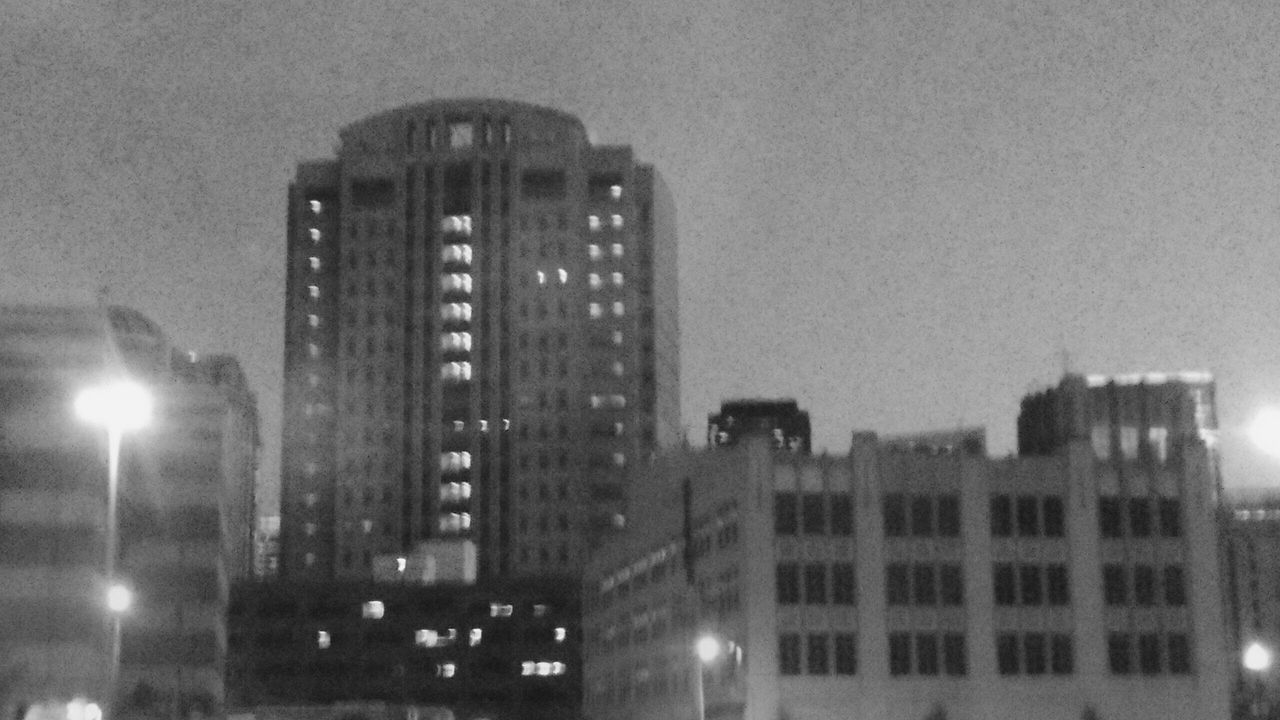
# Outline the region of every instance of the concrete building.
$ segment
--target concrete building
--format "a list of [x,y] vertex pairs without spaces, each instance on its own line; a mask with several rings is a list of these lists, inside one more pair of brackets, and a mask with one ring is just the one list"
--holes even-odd
[[720,412],[708,415],[707,445],[711,447],[736,444],[744,435],[765,433],[773,439],[775,447],[805,453],[811,452],[811,432],[809,414],[800,409],[796,400],[777,400],[755,399],[723,401]]
[[556,110],[500,100],[446,100],[402,107],[361,120],[343,129],[337,159],[299,164],[289,195],[281,568],[286,578],[368,578],[375,555],[405,552],[422,540],[471,539],[478,545],[481,577],[573,572],[590,540],[620,523],[628,470],[655,448],[680,442],[674,207],[654,167],[637,162],[630,147],[592,145],[580,120]]
[[[1235,489],[1228,494],[1224,515],[1225,527],[1225,574],[1230,660],[1234,683],[1236,718],[1280,718],[1280,610],[1280,491],[1256,489]],[[1270,667],[1258,669],[1246,668],[1243,661],[1246,651],[1256,644],[1270,656]]]
[[[697,687],[703,686],[706,717],[762,719],[874,718],[878,720],[1044,718],[1225,718],[1234,658],[1225,649],[1217,548],[1216,469],[1210,444],[1197,433],[1169,432],[1164,454],[1098,451],[1087,434],[1067,438],[1050,453],[991,460],[966,442],[937,443],[938,434],[881,441],[871,433],[856,433],[848,457],[813,457],[773,451],[766,437],[730,449],[667,455],[653,462],[632,503],[628,531],[593,557],[584,574],[584,716],[610,719],[697,718]],[[718,638],[721,655],[702,669],[693,655],[694,640],[705,633]]]

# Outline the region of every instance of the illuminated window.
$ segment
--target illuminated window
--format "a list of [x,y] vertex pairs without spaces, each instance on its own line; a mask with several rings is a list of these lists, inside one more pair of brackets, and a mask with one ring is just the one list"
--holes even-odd
[[465,422],[461,420],[453,420],[452,427],[454,432],[461,432],[465,431]]
[[320,350],[318,345],[314,343],[308,343],[308,354],[310,358],[318,358],[320,355]]
[[453,678],[456,674],[456,664],[452,662],[445,662],[438,665],[438,671],[441,678]]
[[469,499],[471,494],[471,484],[468,482],[451,482],[440,485],[440,499],[444,502],[457,502]]
[[624,374],[624,364],[620,361],[616,361],[612,364],[612,368],[611,368],[613,375],[620,377]]
[[535,674],[536,670],[536,662],[532,661],[524,661],[521,665],[521,672],[523,676],[531,676]]
[[559,281],[561,285],[566,285],[568,277],[568,272],[563,268],[559,268],[557,271]]
[[472,233],[472,219],[470,215],[454,215],[443,218],[441,222],[441,228],[444,233],[455,233],[470,236]]
[[567,634],[566,627],[555,627],[554,630],[554,641],[557,643],[562,643],[565,641]]
[[449,142],[450,148],[457,149],[466,148],[472,146],[473,136],[473,128],[471,124],[466,122],[457,122],[448,124]]
[[624,315],[624,303],[621,301],[615,301],[612,305],[612,311],[614,316],[620,316]]
[[308,292],[310,299],[320,299],[320,290],[319,286],[315,285],[308,285]]
[[588,276],[588,284],[591,289],[599,289],[602,284],[601,276],[597,273],[590,273]]
[[439,647],[451,645],[456,641],[457,633],[456,629],[451,628],[442,633],[433,629],[420,629],[416,630],[414,636],[415,645],[422,647]]
[[472,247],[467,244],[450,244],[444,246],[442,250],[442,260],[446,263],[454,263],[469,266],[471,265],[473,257]]
[[593,302],[588,305],[589,317],[595,320],[603,316],[603,310],[601,304]]
[[452,273],[443,275],[441,279],[442,283],[442,289],[446,292],[459,292],[467,294],[471,294],[472,290],[472,275],[463,273]]
[[441,470],[445,472],[459,471],[471,468],[471,453],[464,451],[460,452],[451,452],[441,453]]
[[471,366],[471,362],[450,362],[442,365],[442,379],[448,381],[459,382],[471,380],[472,375]]
[[1158,464],[1165,464],[1168,459],[1168,429],[1165,427],[1151,427],[1148,431],[1148,442],[1153,457]]
[[588,247],[588,255],[590,260],[597,261],[603,257],[601,246],[594,244],[590,244]]
[[623,334],[621,330],[614,330],[611,337],[612,343],[616,346],[622,345],[623,341]]
[[479,428],[482,433],[487,433],[489,430],[489,421],[483,419],[479,421]]
[[317,631],[317,645],[318,649],[328,649],[331,645],[331,637],[329,632],[323,630]]
[[613,454],[612,458],[614,466],[620,467],[624,467],[626,464],[626,457],[624,453],[618,452]]
[[372,520],[366,519],[361,521],[361,525],[363,533],[367,535],[372,533],[374,524]]
[[311,200],[309,203],[311,213],[319,215],[323,209],[322,203],[317,200]]
[[540,270],[536,271],[537,281],[539,285],[545,285],[546,281],[546,276],[544,272]]
[[472,308],[470,303],[448,303],[441,306],[441,316],[444,321],[467,322],[471,321],[471,312]]
[[318,242],[322,239],[322,235],[321,231],[317,228],[309,228],[309,235],[310,239],[314,242]]
[[304,497],[304,505],[309,508],[314,507],[319,499],[315,493],[307,493]]
[[310,537],[315,535],[317,530],[317,525],[314,523],[304,523],[304,531],[307,536]]
[[1138,428],[1133,426],[1124,426],[1120,428],[1120,448],[1122,458],[1126,460],[1134,460],[1138,458]]
[[441,335],[441,347],[443,351],[450,352],[469,352],[472,347],[472,337],[470,332],[451,332]]
[[619,214],[613,214],[611,217],[611,226],[615,229],[621,229],[623,226],[623,217]]
[[318,328],[320,325],[320,316],[316,314],[308,314],[308,323],[310,327],[314,328]]
[[490,603],[490,617],[512,617],[514,610],[513,605],[505,603]]
[[373,600],[362,603],[362,618],[367,619],[382,619],[385,611],[384,604],[380,601]]
[[615,185],[610,186],[609,191],[610,197],[614,200],[618,200],[621,198],[623,189],[621,185]]
[[316,557],[314,553],[305,553],[304,562],[305,566],[310,567],[314,565],[316,561]]
[[1110,459],[1111,453],[1111,447],[1110,428],[1106,425],[1095,425],[1091,430],[1091,442],[1095,456],[1098,460],[1106,460]]
[[480,644],[482,637],[482,628],[471,628],[469,635],[469,646],[475,647]]
[[601,230],[601,221],[599,216],[593,215],[589,215],[588,218],[588,226],[590,231],[595,232]]
[[621,258],[624,254],[623,245],[620,243],[612,243],[611,246],[611,252],[614,258]]
[[613,272],[611,275],[611,280],[614,286],[618,287],[622,287],[624,284],[624,278],[622,272]]
[[308,383],[310,387],[314,388],[319,386],[320,382],[320,377],[316,374],[313,373],[308,375]]

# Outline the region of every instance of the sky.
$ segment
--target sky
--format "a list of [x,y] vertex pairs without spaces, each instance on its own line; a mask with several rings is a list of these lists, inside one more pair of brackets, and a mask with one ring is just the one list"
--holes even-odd
[[794,397],[813,415],[815,447],[843,454],[854,429],[893,433],[985,425],[993,454],[1013,451],[1018,400],[1063,374],[1205,369],[1216,374],[1227,485],[1280,485],[1280,458],[1267,458],[1244,439],[1243,429],[1259,408],[1280,402],[1280,91],[1280,6],[1270,2],[906,0],[902,2],[717,0],[442,2],[294,0],[0,2],[0,302],[92,303],[99,290],[157,320],[179,347],[238,355],[259,398],[263,420],[264,480],[278,483],[287,187],[298,161],[332,156],[341,127],[391,107],[438,98],[488,96],[549,105],[581,117],[597,143],[631,144],[671,185],[678,211],[683,414],[691,441],[703,442],[706,415],[730,397]]

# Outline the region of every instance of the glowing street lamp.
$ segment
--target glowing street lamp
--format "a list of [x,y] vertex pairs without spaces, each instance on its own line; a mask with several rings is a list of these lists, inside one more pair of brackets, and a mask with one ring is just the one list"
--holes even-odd
[[694,645],[694,649],[697,660],[695,678],[696,720],[706,720],[706,714],[704,684],[704,675],[706,666],[716,661],[722,653],[722,644],[718,638],[709,634],[705,634],[698,637]]
[[127,587],[121,584],[114,584],[108,589],[107,598],[107,605],[109,610],[113,613],[118,615],[127,611],[130,607],[132,603],[132,594]]
[[1255,686],[1254,697],[1251,707],[1252,716],[1259,717],[1264,717],[1263,707],[1264,699],[1263,677],[1271,667],[1273,659],[1272,651],[1261,643],[1254,641],[1247,646],[1242,657],[1243,667],[1255,675]]

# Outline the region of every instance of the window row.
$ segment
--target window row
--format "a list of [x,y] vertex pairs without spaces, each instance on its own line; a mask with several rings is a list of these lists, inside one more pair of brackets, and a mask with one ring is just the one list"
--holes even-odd
[[[596,290],[603,288],[605,283],[601,274],[597,273],[588,273],[588,284],[591,289]],[[609,274],[609,281],[615,287],[623,287],[624,283],[624,277],[622,272],[613,272]]]
[[886,601],[888,605],[912,605],[934,606],[940,603],[945,606],[958,606],[964,604],[964,584],[961,566],[957,564],[917,564],[893,563],[886,566]]
[[853,563],[838,562],[830,564],[820,563],[778,563],[776,570],[776,594],[778,604],[797,604],[801,602],[803,588],[803,603],[810,605],[823,605],[829,603],[839,605],[852,605],[856,603],[856,585]]
[[1015,533],[1019,537],[1065,537],[1065,509],[1062,497],[1053,495],[1041,497],[1030,495],[1019,495],[1015,497],[1001,494],[992,496],[990,502],[990,520],[992,537],[1012,537]]
[[1190,641],[1186,634],[1172,633],[1163,636],[1158,633],[1141,633],[1136,635],[1129,633],[1116,632],[1107,634],[1108,665],[1112,674],[1125,675],[1137,672],[1148,676],[1165,672],[1172,674],[1190,674],[1192,669]]
[[958,537],[960,533],[960,504],[958,495],[911,495],[893,493],[883,496],[883,518],[885,535],[889,537],[904,537],[909,535],[915,537]]
[[857,649],[856,636],[852,633],[810,633],[802,637],[799,633],[784,633],[779,636],[779,671],[781,675],[799,675],[803,672],[810,675],[854,675],[857,671]]
[[1155,566],[1144,564],[1135,564],[1131,570],[1123,565],[1110,563],[1102,565],[1104,602],[1110,606],[1125,606],[1131,604],[1142,606],[1154,606],[1160,598],[1166,606],[1180,607],[1187,605],[1187,594],[1185,576],[1181,565],[1166,565],[1160,573]]
[[896,632],[889,635],[889,672],[891,676],[919,675],[934,676],[944,673],[950,676],[963,676],[967,674],[967,648],[964,633],[916,633]]
[[1074,652],[1072,638],[1068,633],[1000,633],[996,637],[997,670],[1002,675],[1042,675],[1049,673],[1056,675],[1066,675],[1074,673]]
[[[594,215],[589,215],[587,219],[589,231],[597,232],[604,228],[604,224],[600,216]],[[609,225],[612,229],[619,230],[623,228],[624,224],[624,219],[622,215],[618,214],[611,214],[608,219]]]
[[1099,499],[1099,518],[1100,534],[1104,538],[1136,537],[1140,538],[1151,537],[1158,532],[1160,536],[1172,538],[1182,536],[1181,505],[1178,499],[1162,498],[1155,501],[1148,498],[1128,498],[1104,497]]
[[1049,564],[1044,566],[1029,564],[995,563],[993,569],[994,603],[1000,606],[1022,605],[1027,606],[1038,606],[1046,604],[1054,606],[1068,605],[1070,601],[1070,586],[1068,570],[1066,564]]
[[[604,259],[604,251],[602,246],[594,243],[587,246],[589,260],[598,261]],[[614,258],[622,258],[624,255],[624,248],[622,243],[611,243],[609,247],[609,254]]]
[[622,317],[625,313],[625,307],[623,301],[615,301],[610,305],[606,303],[592,302],[588,304],[588,314],[591,319],[598,319],[603,317],[605,313],[605,307],[609,306],[614,317]]
[[824,535],[853,536],[853,505],[852,496],[847,494],[824,495],[819,493],[776,492],[775,497],[775,533],[779,535],[795,535],[800,530],[806,535]]

